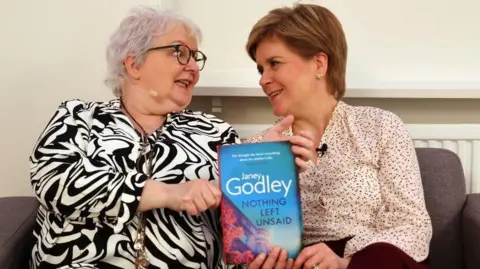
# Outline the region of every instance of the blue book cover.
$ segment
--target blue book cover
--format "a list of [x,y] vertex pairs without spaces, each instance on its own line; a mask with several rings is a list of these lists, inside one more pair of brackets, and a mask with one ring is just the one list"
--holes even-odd
[[291,143],[287,141],[268,142],[228,145],[219,146],[219,160],[220,187],[223,194],[221,204],[221,218],[226,264],[249,264],[259,253],[268,253],[273,246],[278,246],[288,251],[289,258],[296,258],[301,249],[303,226],[297,167],[295,163],[295,156],[291,150]]

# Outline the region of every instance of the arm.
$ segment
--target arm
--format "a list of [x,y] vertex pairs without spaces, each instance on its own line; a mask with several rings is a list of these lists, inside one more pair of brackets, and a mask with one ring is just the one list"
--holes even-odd
[[88,156],[86,152],[87,145],[91,132],[99,131],[102,126],[91,128],[95,120],[92,115],[96,107],[77,100],[72,100],[61,104],[39,138],[30,157],[30,167],[31,182],[35,195],[43,206],[70,219],[98,219],[118,231],[122,229],[125,224],[132,220],[138,207],[143,188],[147,180],[147,176],[135,171],[128,173],[119,173],[114,170],[107,159],[100,155]]
[[408,132],[399,118],[392,114],[386,114],[382,120],[380,147],[378,179],[379,180],[384,203],[378,214],[375,224],[375,232],[367,232],[354,236],[347,244],[345,250],[345,256],[349,256],[367,246],[377,242],[385,242],[396,246],[417,261],[423,261],[428,255],[429,245],[432,234],[431,220],[426,209],[422,184],[418,162],[413,144]]

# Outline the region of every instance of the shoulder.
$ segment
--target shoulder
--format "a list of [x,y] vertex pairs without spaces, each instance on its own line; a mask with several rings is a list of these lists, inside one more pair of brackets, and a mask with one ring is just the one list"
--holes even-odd
[[88,128],[97,123],[102,126],[111,120],[111,114],[119,111],[119,100],[115,99],[107,101],[89,101],[78,99],[69,99],[60,102],[49,124],[60,123],[72,126],[81,126],[84,128]]
[[199,134],[204,134],[210,136],[226,136],[231,137],[232,141],[238,139],[238,134],[228,122],[212,114],[207,113],[202,111],[190,110],[184,110],[181,112],[172,114],[172,120],[178,128],[185,129],[195,130]]
[[[212,114],[206,113],[201,111],[193,110],[183,110],[182,112],[173,114],[173,117],[178,120],[182,119],[186,122],[185,123],[189,122],[191,125],[193,121],[194,122],[200,123],[207,124],[217,127],[231,127],[229,123],[228,123],[224,120]],[[201,127],[200,124],[199,127]]]
[[395,130],[399,128],[404,128],[404,124],[401,118],[396,114],[390,111],[376,107],[368,106],[356,106],[344,104],[344,108],[345,114],[348,120],[355,124],[357,127],[368,130],[378,129],[384,131],[388,131]]
[[58,110],[64,110],[69,113],[72,114],[76,114],[83,113],[91,111],[98,109],[107,109],[115,107],[118,100],[100,101],[88,101],[80,99],[69,99],[61,102],[58,106]]
[[412,140],[406,126],[400,117],[396,114],[390,111],[376,107],[366,106],[355,106],[345,105],[345,113],[350,126],[352,126],[362,134],[366,138],[370,141],[372,141],[372,137],[377,137],[373,140],[379,141],[379,146],[384,146],[394,139],[399,140]]

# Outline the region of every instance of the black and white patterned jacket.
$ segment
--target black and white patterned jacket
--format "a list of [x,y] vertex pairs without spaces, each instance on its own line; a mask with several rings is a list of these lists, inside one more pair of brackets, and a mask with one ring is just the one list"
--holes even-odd
[[[116,99],[106,102],[86,102],[79,100],[69,100],[62,103],[39,138],[30,157],[31,169],[31,182],[35,194],[41,203],[34,234],[37,239],[31,258],[31,268],[134,268],[134,254],[133,245],[139,220],[135,214],[147,176],[144,172],[141,155],[141,136],[120,109],[120,101]],[[216,147],[221,144],[240,143],[237,133],[225,122],[209,114],[187,110],[169,114],[160,134],[149,135],[150,149],[153,154],[153,179],[173,184],[203,178],[218,182],[218,172]],[[197,216],[193,216],[167,209],[156,209],[147,213],[146,245],[152,268],[228,268],[224,265],[218,210],[207,211]]]

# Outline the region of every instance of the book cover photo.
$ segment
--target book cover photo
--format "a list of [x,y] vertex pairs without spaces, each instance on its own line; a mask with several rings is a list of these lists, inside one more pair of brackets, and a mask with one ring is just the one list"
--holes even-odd
[[288,251],[289,258],[296,258],[301,249],[303,226],[297,167],[295,163],[295,156],[291,150],[291,143],[287,141],[224,145],[218,147],[219,159],[220,187],[223,194],[221,204],[221,221],[224,244],[225,260],[226,264],[248,264],[260,253],[268,253],[272,247],[277,246]]

